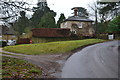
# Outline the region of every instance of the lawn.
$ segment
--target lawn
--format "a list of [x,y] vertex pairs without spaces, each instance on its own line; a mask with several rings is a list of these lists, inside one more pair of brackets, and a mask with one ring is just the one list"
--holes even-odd
[[103,42],[106,40],[96,39],[86,39],[84,40],[78,40],[68,41],[64,41],[52,42],[46,43],[32,44],[26,44],[22,45],[10,46],[4,47],[4,50],[12,52],[25,54],[32,55],[46,54],[50,54],[63,53],[69,52],[77,48],[87,45],[101,42]]
[[2,78],[39,78],[41,75],[42,74],[41,69],[34,65],[30,63],[29,63],[26,61],[14,58],[7,57],[3,56],[2,59]]

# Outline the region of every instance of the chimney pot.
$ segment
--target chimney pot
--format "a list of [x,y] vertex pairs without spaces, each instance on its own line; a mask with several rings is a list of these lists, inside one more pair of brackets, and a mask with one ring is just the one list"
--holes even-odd
[[74,8],[74,16],[78,16],[78,8]]

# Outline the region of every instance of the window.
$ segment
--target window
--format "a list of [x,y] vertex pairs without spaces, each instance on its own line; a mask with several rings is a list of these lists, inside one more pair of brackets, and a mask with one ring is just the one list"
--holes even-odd
[[74,23],[72,23],[72,28],[78,28],[78,25]]
[[76,31],[74,30],[70,31],[74,34],[76,34]]
[[83,23],[79,23],[78,26],[78,28],[82,28],[83,27]]

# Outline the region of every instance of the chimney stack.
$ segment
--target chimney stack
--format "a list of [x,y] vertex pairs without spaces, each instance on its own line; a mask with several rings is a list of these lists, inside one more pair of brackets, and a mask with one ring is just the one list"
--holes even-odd
[[74,10],[74,16],[78,16],[78,9],[79,8],[75,7],[71,9]]

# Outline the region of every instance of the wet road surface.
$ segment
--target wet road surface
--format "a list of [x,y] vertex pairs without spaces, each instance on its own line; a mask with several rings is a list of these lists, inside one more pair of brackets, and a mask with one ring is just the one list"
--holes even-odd
[[109,42],[108,42],[97,44],[90,46],[89,46],[74,54],[67,60],[62,70],[62,78],[118,78],[118,46],[120,46],[120,41],[111,41]]

